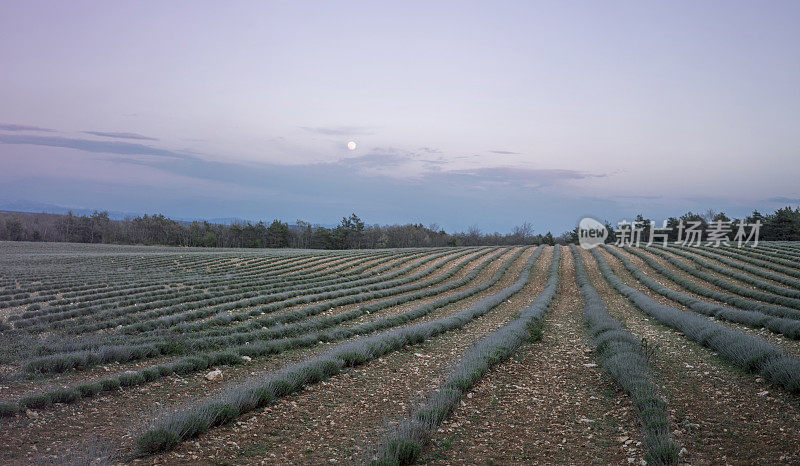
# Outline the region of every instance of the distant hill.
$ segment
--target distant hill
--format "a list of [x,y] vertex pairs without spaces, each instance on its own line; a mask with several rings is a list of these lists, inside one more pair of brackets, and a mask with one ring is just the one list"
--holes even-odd
[[[89,216],[96,211],[102,211],[102,209],[91,209],[76,207],[69,207],[46,203],[23,200],[18,200],[8,201],[0,200],[0,212],[17,213],[40,213],[64,215],[71,211],[75,216]],[[257,222],[258,220],[251,220],[235,217],[199,218],[188,218],[176,217],[172,220],[187,224],[197,221],[206,221],[213,224],[230,225],[236,223]],[[115,220],[123,220],[127,218],[134,218],[145,214],[145,212],[136,212],[108,211],[109,218]]]
[[[90,215],[98,209],[91,209],[72,207],[68,207],[57,205],[32,201],[18,200],[12,201],[0,201],[0,211],[12,212],[29,213],[67,214],[70,210],[76,215]],[[108,211],[109,218],[119,220],[140,215],[136,213],[115,211]]]

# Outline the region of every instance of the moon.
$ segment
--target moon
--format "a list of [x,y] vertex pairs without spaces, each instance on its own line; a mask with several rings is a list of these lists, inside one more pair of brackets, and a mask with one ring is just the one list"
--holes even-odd
[[352,141],[350,141],[347,143],[347,147],[350,151],[354,151],[357,147],[357,146],[356,142]]

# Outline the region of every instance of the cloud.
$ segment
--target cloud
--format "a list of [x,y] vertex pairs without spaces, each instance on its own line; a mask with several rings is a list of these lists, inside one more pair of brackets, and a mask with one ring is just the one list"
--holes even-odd
[[348,167],[368,169],[376,169],[397,167],[412,160],[408,155],[391,152],[380,153],[380,152],[367,154],[362,156],[350,157],[339,160],[336,164]]
[[[540,188],[603,175],[563,169],[533,169],[502,167],[449,170],[445,160],[431,154],[394,148],[375,148],[365,155],[321,163],[283,165],[258,162],[247,163],[213,160],[122,141],[89,141],[77,139],[0,135],[0,144],[33,144],[25,156],[11,159],[9,171],[0,172],[0,195],[28,198],[39,201],[132,212],[161,212],[176,217],[220,217],[304,219],[325,223],[336,222],[342,213],[353,212],[378,223],[437,221],[449,229],[462,228],[479,221],[483,228],[504,230],[526,218],[540,218],[536,229],[561,231],[564,225],[573,225],[576,211],[617,218],[616,212],[606,214],[607,202],[596,199],[575,201],[572,191],[563,194]],[[0,145],[0,153],[11,153],[9,145]],[[90,154],[98,152],[116,154],[98,157]]]
[[311,132],[323,135],[344,136],[369,135],[374,134],[374,131],[370,127],[350,126],[340,126],[318,127],[308,127],[304,126],[300,129]]
[[603,174],[599,175],[566,169],[532,169],[512,167],[486,167],[468,170],[456,170],[449,172],[456,176],[479,178],[495,181],[506,181],[511,182],[531,180],[552,180],[581,179],[607,176]]
[[521,188],[538,188],[544,186],[550,186],[564,181],[603,177],[607,176],[603,174],[594,174],[565,169],[533,169],[510,167],[487,167],[465,170],[454,170],[442,171],[426,174],[425,181],[440,183],[456,186],[467,184],[474,187],[505,187],[514,189]]
[[800,204],[800,198],[782,197],[772,197],[764,200],[764,202],[773,203],[798,204]]
[[[394,147],[376,147],[363,155],[345,158],[332,162],[317,163],[313,166],[332,170],[344,170],[358,176],[379,179],[390,178],[399,183],[408,185],[433,184],[447,186],[457,191],[481,189],[492,189],[527,190],[560,185],[572,181],[608,177],[605,173],[599,174],[567,169],[540,169],[508,166],[482,167],[467,169],[454,169],[450,166],[457,157],[431,156],[440,153],[437,149],[421,148],[411,151]],[[297,165],[299,170],[311,165]]]
[[664,196],[658,195],[617,195],[615,196],[611,196],[611,198],[620,199],[660,199]]
[[431,157],[431,155],[441,154],[441,151],[427,147],[413,151],[392,147],[375,147],[366,155],[345,158],[335,162],[324,164],[330,166],[344,167],[364,175],[375,175],[386,176],[399,179],[414,179],[418,180],[428,171],[439,171],[451,162],[442,156]]
[[177,158],[189,158],[189,156],[173,151],[146,146],[141,144],[115,141],[98,141],[83,139],[79,139],[60,137],[55,137],[20,135],[0,135],[0,142],[7,144],[21,144],[67,148],[81,150],[96,153],[105,153],[127,155],[146,155]]
[[157,141],[158,139],[150,137],[145,136],[140,134],[127,132],[112,132],[90,131],[85,131],[82,133],[89,134],[104,137],[125,139],[144,140]]
[[519,155],[522,153],[517,152],[502,150],[492,150],[491,153],[507,155]]
[[[450,187],[457,192],[462,192],[466,189],[494,189],[527,190],[556,185],[566,181],[608,176],[565,169],[535,169],[516,167],[488,167],[454,170],[446,169],[450,162],[445,156],[431,157],[437,150],[428,148],[418,152],[391,147],[377,147],[364,155],[344,158],[337,161],[293,166],[292,172],[295,177],[311,180],[336,173],[364,179],[371,179],[377,183],[385,182],[389,179],[406,186],[428,183]],[[73,138],[24,135],[0,135],[0,144],[23,144],[74,149],[92,153],[115,154],[123,157],[113,157],[112,162],[141,166],[147,166],[180,175],[221,182],[246,182],[251,179],[253,187],[260,185],[266,173],[278,171],[278,165],[204,161],[186,151],[174,151],[135,143],[119,141],[101,141]],[[156,156],[156,159],[133,156]]]
[[0,123],[0,130],[13,131],[33,131],[50,132],[54,132],[54,129],[44,128],[36,126],[5,123]]

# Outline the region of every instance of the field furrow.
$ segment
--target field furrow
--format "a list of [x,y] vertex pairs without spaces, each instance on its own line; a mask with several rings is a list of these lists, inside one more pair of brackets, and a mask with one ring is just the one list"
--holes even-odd
[[800,460],[800,243],[767,242],[754,248],[663,246],[644,247],[510,246],[327,251],[309,250],[249,250],[0,242],[0,448],[3,464],[486,464],[792,464]]
[[628,330],[654,349],[651,359],[667,397],[674,438],[686,448],[685,459],[694,464],[716,464],[727,461],[745,463],[791,463],[800,459],[797,454],[800,443],[795,433],[800,426],[800,412],[796,397],[761,379],[737,369],[713,352],[644,313],[608,284],[598,268],[597,262],[590,252],[582,253],[593,286],[598,290],[612,315],[624,324]]

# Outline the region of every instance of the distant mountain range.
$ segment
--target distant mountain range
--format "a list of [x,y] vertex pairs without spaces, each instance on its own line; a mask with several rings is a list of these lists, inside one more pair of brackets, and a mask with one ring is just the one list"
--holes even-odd
[[[0,201],[0,210],[14,212],[42,213],[61,214],[67,214],[70,210],[75,215],[81,216],[84,215],[90,215],[98,209],[88,209],[71,207],[67,207],[51,204],[29,201],[23,201],[17,200],[15,201]],[[112,211],[108,211],[109,217],[113,219],[120,220],[129,217],[135,217],[140,215],[135,213]]]
[[[64,215],[71,211],[75,216],[88,216],[97,211],[102,211],[102,209],[90,209],[74,207],[67,207],[53,204],[22,200],[16,200],[10,201],[4,200],[0,200],[0,211],[27,213],[38,213],[59,214]],[[247,222],[256,223],[260,220],[245,219],[234,217],[198,218],[183,218],[166,216],[171,219],[183,223],[190,223],[196,221],[206,221],[213,224],[230,225],[236,223],[245,223]],[[109,218],[116,220],[121,220],[141,216],[146,213],[141,213],[114,211],[108,211]],[[271,223],[273,219],[262,219],[266,224]],[[328,228],[337,226],[333,225],[322,224],[320,225]],[[158,212],[150,212],[147,214],[155,214]]]

